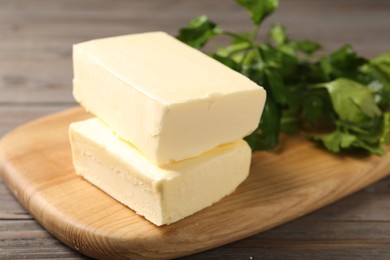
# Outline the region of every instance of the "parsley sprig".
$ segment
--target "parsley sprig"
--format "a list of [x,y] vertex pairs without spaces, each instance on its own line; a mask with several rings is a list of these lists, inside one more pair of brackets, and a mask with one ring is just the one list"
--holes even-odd
[[200,49],[215,37],[223,35],[230,38],[230,44],[219,48],[210,53],[213,58],[248,77],[266,89],[267,99],[260,124],[257,130],[246,138],[253,150],[271,149],[276,148],[280,132],[293,133],[299,132],[320,143],[331,152],[354,149],[362,149],[370,153],[380,155],[384,153],[384,149],[389,141],[390,125],[390,52],[373,59],[367,59],[359,56],[348,44],[324,56],[315,55],[322,48],[319,43],[309,40],[293,40],[288,37],[286,27],[276,24],[270,28],[267,39],[263,42],[258,42],[256,37],[263,21],[277,9],[279,0],[237,0],[235,1],[249,12],[254,28],[248,33],[237,33],[224,30],[205,15],[200,16],[190,21],[188,25],[180,30],[177,38],[191,46]]

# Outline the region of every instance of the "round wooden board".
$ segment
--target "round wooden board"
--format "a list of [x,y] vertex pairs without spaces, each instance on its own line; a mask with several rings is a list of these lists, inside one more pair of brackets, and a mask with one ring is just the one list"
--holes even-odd
[[183,256],[229,243],[271,228],[301,216],[329,204],[378,180],[390,173],[390,150],[383,156],[335,156],[319,148],[314,144],[299,137],[289,137],[283,139],[281,148],[274,152],[258,152],[253,155],[250,176],[234,193],[214,205],[172,225],[157,227],[136,214],[75,174],[72,163],[67,131],[70,122],[86,119],[92,116],[79,107],[39,119],[18,128],[6,135],[0,142],[0,161],[2,177],[12,192],[37,221],[59,239],[74,249],[92,257],[104,259],[167,258]]

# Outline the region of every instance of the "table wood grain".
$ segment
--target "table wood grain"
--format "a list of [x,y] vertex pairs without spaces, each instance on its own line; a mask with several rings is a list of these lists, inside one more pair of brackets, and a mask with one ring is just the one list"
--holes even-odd
[[[95,38],[147,31],[162,30],[173,34],[192,17],[205,13],[224,27],[231,30],[241,30],[250,26],[247,14],[231,0],[208,1],[204,0],[155,0],[139,1],[115,0],[111,1],[97,0],[0,0],[0,136],[21,124],[37,117],[66,109],[75,105],[71,92],[72,69],[71,60],[71,47],[73,43]],[[185,258],[188,259],[388,259],[390,255],[390,177],[379,182],[349,197],[316,212],[271,230],[228,245]],[[267,28],[273,23],[286,24],[292,38],[300,39],[309,38],[323,43],[326,51],[334,49],[345,43],[351,43],[359,53],[367,57],[373,57],[390,49],[390,1],[384,0],[281,0],[281,6],[277,13],[263,26],[260,38],[264,37]],[[68,248],[43,229],[18,203],[0,180],[0,259],[85,259],[79,253]]]

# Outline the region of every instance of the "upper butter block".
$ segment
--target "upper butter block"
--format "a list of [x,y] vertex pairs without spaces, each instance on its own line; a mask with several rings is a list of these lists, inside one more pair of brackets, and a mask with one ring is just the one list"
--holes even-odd
[[148,158],[155,163],[160,165],[197,156],[219,145],[240,139],[249,134],[257,128],[265,102],[266,94],[264,89],[244,76],[199,51],[188,46],[164,32],[153,32],[93,40],[73,45],[74,78],[73,83],[73,93],[76,100],[88,110],[100,118],[123,139],[132,143]]

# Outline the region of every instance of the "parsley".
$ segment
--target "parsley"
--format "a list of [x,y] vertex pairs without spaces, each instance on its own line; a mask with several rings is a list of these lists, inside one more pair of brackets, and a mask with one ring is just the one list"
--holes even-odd
[[345,45],[327,55],[321,56],[316,55],[321,48],[319,43],[309,40],[293,40],[289,38],[285,27],[277,24],[270,28],[267,39],[263,42],[257,42],[256,37],[263,21],[277,9],[279,0],[236,0],[236,2],[248,11],[254,27],[250,33],[227,32],[204,15],[191,20],[188,25],[180,30],[177,38],[190,46],[200,49],[212,39],[220,36],[229,37],[230,45],[217,48],[210,56],[244,75],[265,88],[267,92],[267,99],[259,127],[246,139],[254,151],[276,148],[280,132],[293,133],[298,132],[323,145],[328,150],[336,153],[344,150],[361,149],[373,154],[381,155],[389,141],[390,127],[390,52],[373,59],[367,59],[359,56],[349,44]]

